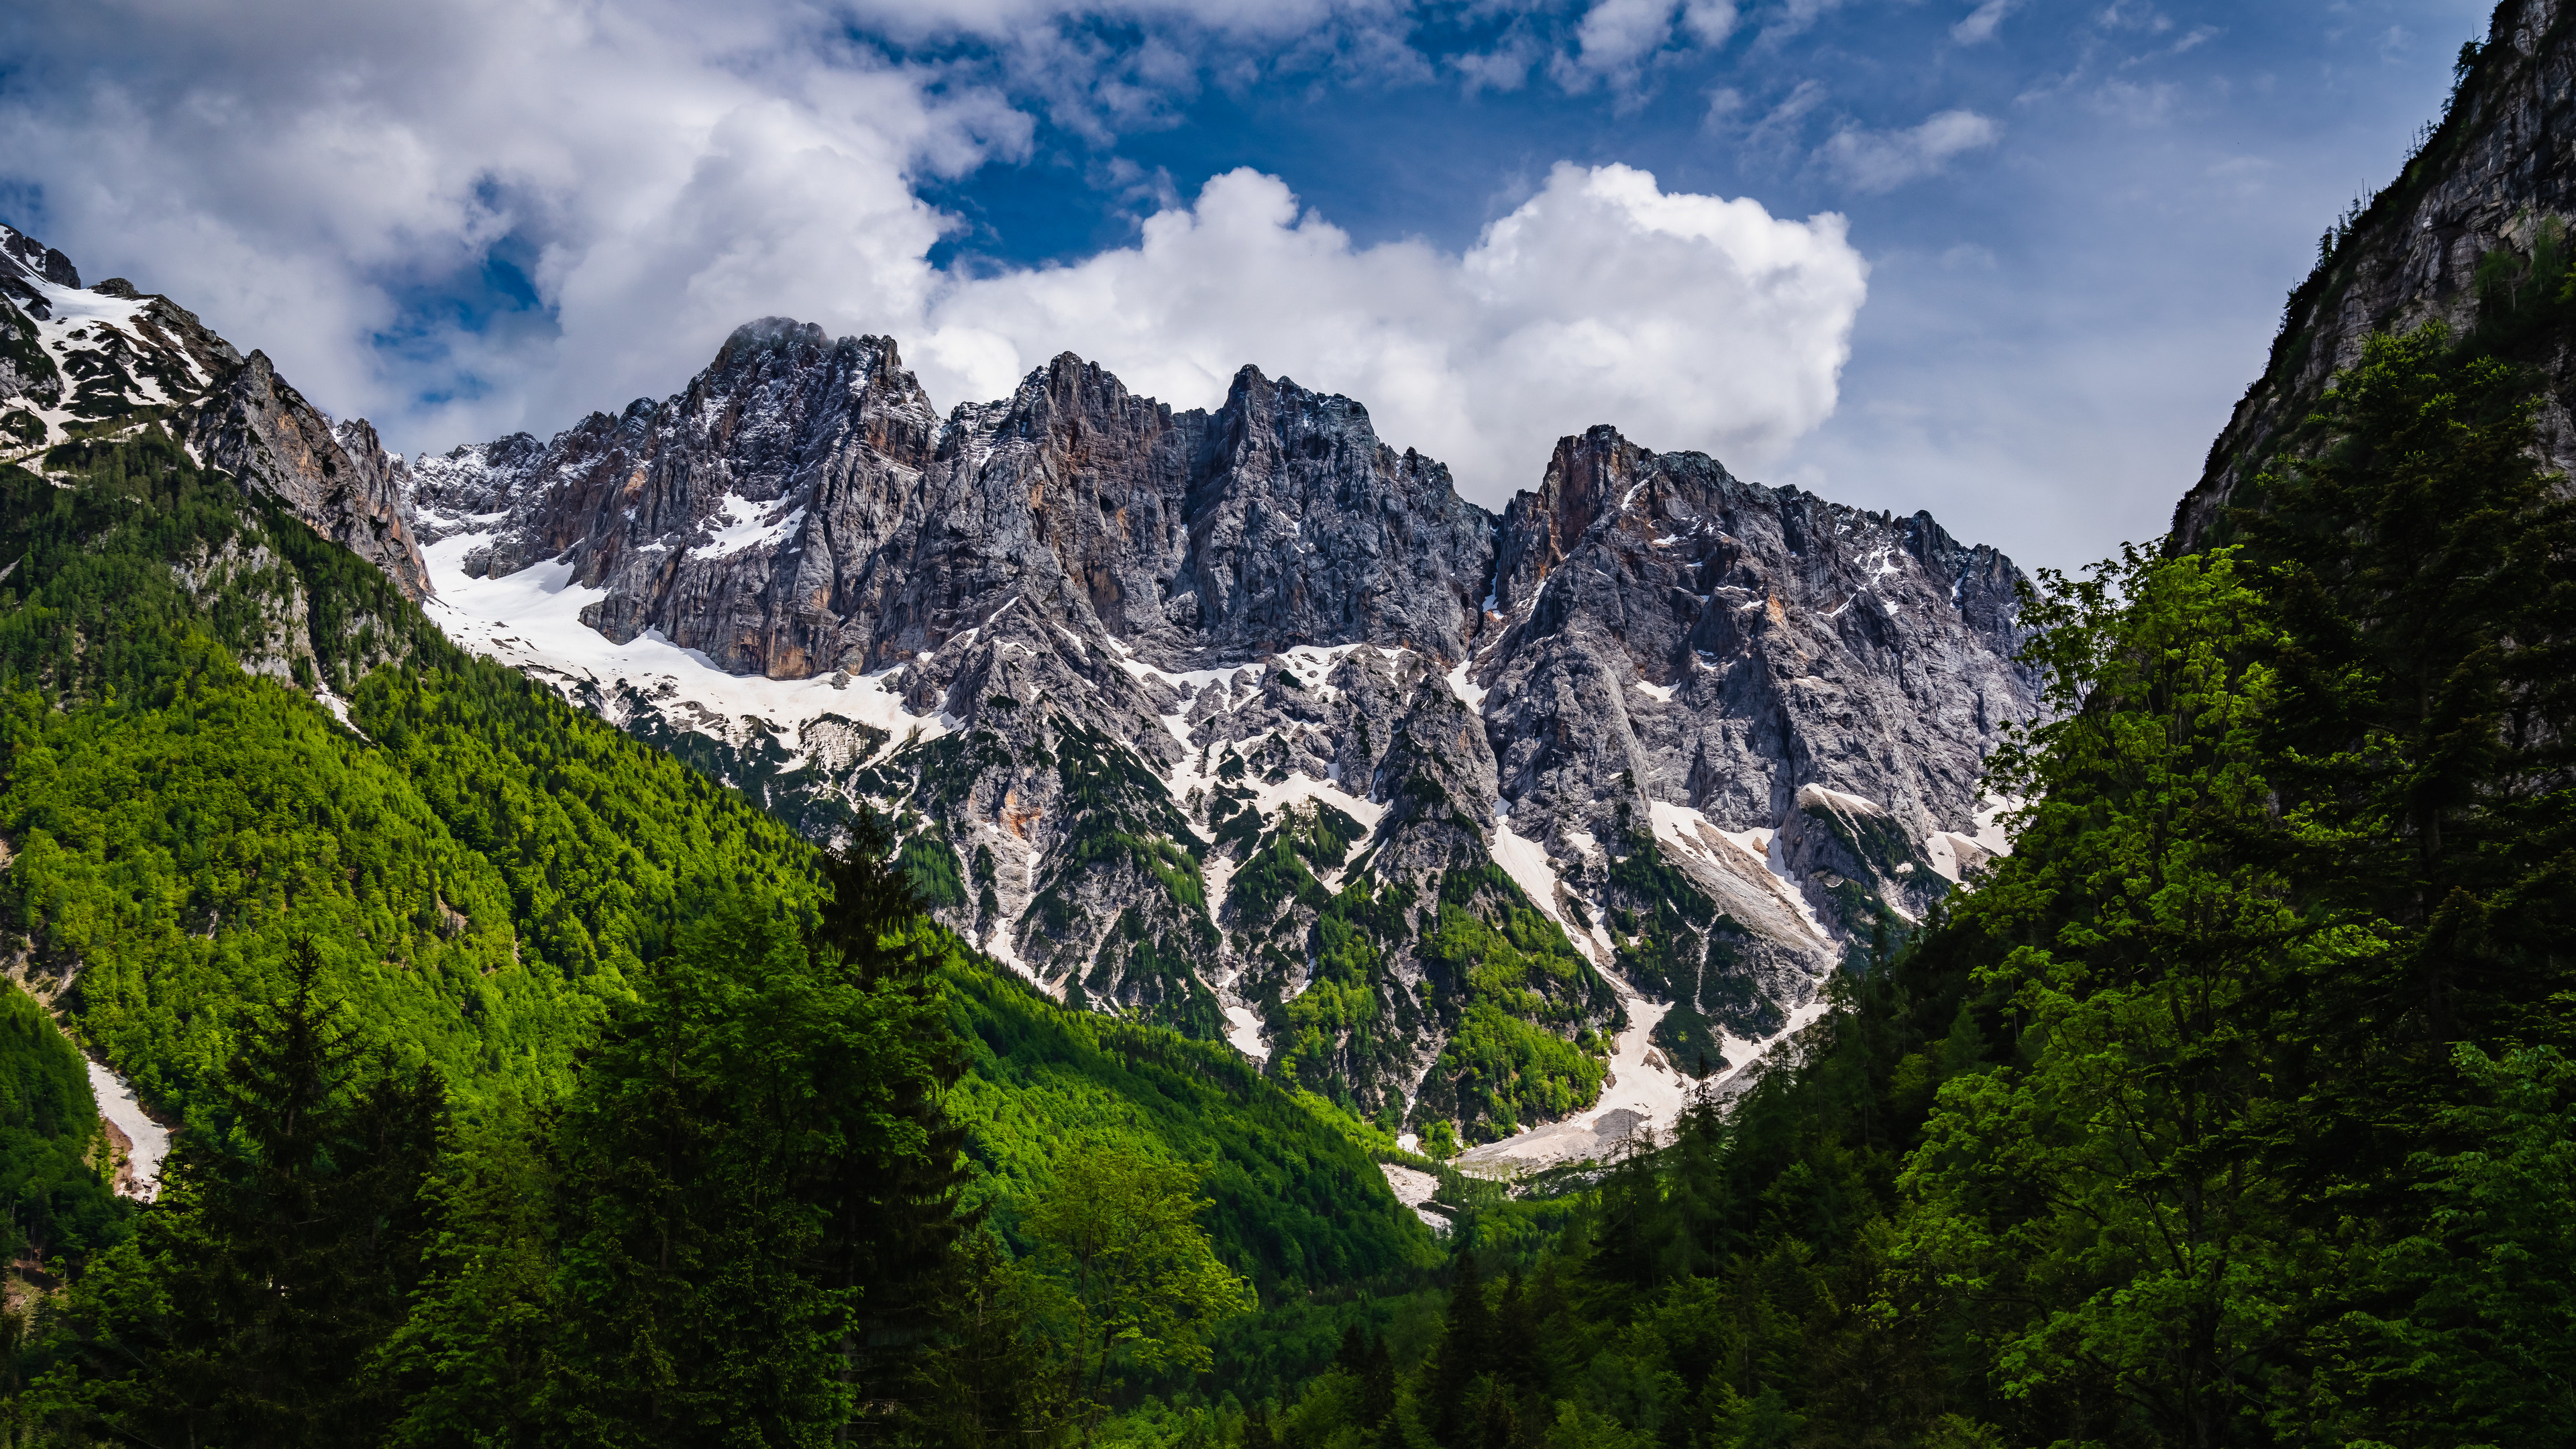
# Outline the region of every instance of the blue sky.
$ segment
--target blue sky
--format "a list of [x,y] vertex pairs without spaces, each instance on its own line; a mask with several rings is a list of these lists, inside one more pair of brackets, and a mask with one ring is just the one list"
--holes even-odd
[[1361,398],[1389,440],[1451,460],[1464,492],[1490,505],[1536,482],[1550,436],[1609,421],[1649,446],[1707,448],[1744,474],[1876,508],[1929,508],[1958,535],[2066,566],[2160,531],[2338,210],[2391,175],[2444,98],[2460,42],[2484,33],[2486,5],[2412,0],[2249,6],[2120,0],[1571,0],[1563,5],[1015,0],[730,8],[433,0],[378,14],[294,4],[38,0],[33,23],[0,40],[0,216],[71,252],[89,277],[120,273],[178,298],[339,412],[369,414],[398,447],[437,449],[677,390],[733,324],[772,311],[897,336],[941,406],[993,395],[1059,348],[1102,359],[1144,391],[1203,406],[1244,361]]

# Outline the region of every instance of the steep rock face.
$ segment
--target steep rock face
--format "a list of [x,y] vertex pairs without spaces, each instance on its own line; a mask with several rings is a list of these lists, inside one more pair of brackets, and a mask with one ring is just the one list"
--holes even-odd
[[263,353],[244,357],[187,310],[116,277],[84,290],[68,257],[0,226],[0,458],[33,461],[47,448],[73,438],[162,421],[201,461],[282,502],[303,522],[377,564],[416,600],[427,591],[427,572],[402,507],[405,488],[400,460],[387,454],[364,419],[336,425],[279,378]]
[[1602,838],[1641,828],[1650,800],[1689,805],[1726,831],[1776,826],[1802,784],[1819,780],[1880,802],[1915,834],[1968,827],[1983,757],[2003,726],[2027,716],[2031,682],[2010,660],[2020,641],[2011,613],[2016,571],[1992,549],[1961,550],[1923,513],[1904,519],[1858,512],[1795,491],[1747,485],[1701,454],[1655,455],[1602,428],[1560,444],[1541,491],[1520,495],[1506,517],[1497,604],[1514,621],[1473,676],[1495,696],[1487,722],[1505,770],[1504,797],[1539,808],[1556,827]]
[[[1740,481],[1705,456],[1652,453],[1603,428],[1563,441],[1539,483],[1498,517],[1460,499],[1439,462],[1382,443],[1361,404],[1244,368],[1216,410],[1172,410],[1069,354],[1030,375],[1010,397],[938,414],[888,338],[838,338],[782,318],[746,325],[681,394],[404,464],[362,422],[332,423],[255,352],[244,357],[176,306],[117,281],[83,290],[68,258],[0,232],[0,445],[21,459],[95,431],[162,424],[199,456],[386,570],[462,641],[519,665],[829,840],[867,808],[897,820],[904,861],[945,922],[1064,998],[1230,1040],[1278,1072],[1394,1129],[1477,1141],[1580,1112],[1655,1115],[1678,1101],[1685,1073],[1734,1070],[1815,1010],[1824,973],[1907,927],[1988,850],[1976,771],[1999,730],[2028,714],[2006,559],[1950,540],[1925,516],[1891,519]],[[308,621],[282,615],[269,632],[276,670],[295,674]],[[255,559],[205,559],[203,586]]]
[[1160,668],[1253,657],[1299,642],[1367,641],[1457,656],[1475,625],[1491,520],[1456,497],[1443,467],[1379,445],[1359,406],[1244,371],[1219,412],[1172,412],[1068,354],[1031,376],[1009,400],[958,408],[943,427],[887,338],[828,339],[813,326],[772,319],[742,327],[683,395],[589,418],[545,445],[523,435],[419,461],[414,495],[426,528],[443,536],[475,518],[493,534],[467,563],[468,572],[505,574],[559,556],[582,586],[606,589],[588,621],[620,642],[652,629],[734,671],[797,679],[844,668],[866,672],[933,653],[1012,595],[1116,638]]
[[[1563,442],[1540,484],[1497,517],[1460,499],[1441,464],[1382,444],[1361,405],[1244,368],[1217,410],[1171,410],[1069,354],[1030,375],[1010,397],[937,416],[886,338],[839,339],[774,318],[739,330],[683,394],[592,417],[546,443],[521,435],[412,464],[413,502],[457,608],[496,614],[464,632],[830,836],[863,803],[899,820],[905,858],[946,922],[1064,997],[1230,1039],[1282,1074],[1397,1128],[1483,1139],[1610,1101],[1612,1037],[1654,1027],[1646,1074],[1739,1066],[1813,1007],[1823,972],[1922,914],[1981,853],[1977,777],[1984,753],[2034,698],[2018,668],[2010,561],[1951,540],[1926,516],[1891,519],[1740,481],[1705,456],[1648,452],[1605,428]],[[537,644],[547,610],[591,640]],[[749,692],[704,667],[775,682]],[[766,715],[719,701],[777,699]]]
[[405,514],[400,461],[386,454],[371,425],[361,418],[335,425],[280,378],[264,353],[255,351],[179,415],[175,428],[205,462],[275,497],[318,532],[376,564],[416,599],[428,592],[427,570]]
[[[2293,436],[2339,370],[2356,363],[2370,334],[2441,322],[2462,338],[2495,321],[2536,285],[2554,290],[2563,274],[2569,219],[2576,216],[2576,23],[2562,0],[2503,0],[2493,14],[2489,38],[2462,72],[2447,113],[2393,182],[2325,239],[2318,268],[2290,298],[2264,374],[2249,389],[2211,449],[2202,478],[2176,507],[2171,546],[2188,552],[2227,540],[2226,508],[2251,502],[2249,486],[2281,453],[2311,446]],[[2540,407],[2540,447],[2551,471],[2576,471],[2576,340],[2555,327],[2535,336],[2493,338],[2508,355],[2538,368],[2547,379]]]
[[[1839,946],[1866,945],[1916,919],[1945,885],[1921,841],[1948,832],[1975,832],[1981,763],[2004,727],[2029,717],[2034,681],[2010,660],[2020,641],[2011,606],[2018,573],[1993,550],[1961,548],[1924,514],[1902,519],[1844,508],[1796,491],[1747,485],[1701,454],[1657,455],[1599,428],[1560,443],[1540,490],[1517,497],[1506,514],[1495,601],[1507,623],[1470,674],[1487,691],[1484,719],[1515,829],[1535,841],[1574,894],[1608,909],[1621,973],[1675,1004],[1656,1025],[1656,1040],[1686,1060],[1739,1058],[1795,1007],[1803,946],[1821,945],[1811,919]],[[1815,807],[1824,798],[1848,802],[1821,833]],[[1799,900],[1777,900],[1782,883],[1794,881]]]

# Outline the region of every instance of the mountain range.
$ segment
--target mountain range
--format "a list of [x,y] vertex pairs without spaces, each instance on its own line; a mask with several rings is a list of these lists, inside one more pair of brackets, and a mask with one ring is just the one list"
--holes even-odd
[[2399,177],[2335,226],[2167,540],[2033,590],[1995,553],[1593,429],[1564,439],[1499,513],[1465,501],[1439,463],[1380,444],[1361,405],[1245,369],[1215,410],[1171,410],[1068,355],[1000,401],[937,410],[887,340],[753,321],[679,394],[531,435],[399,459],[163,300],[0,232],[0,970],[0,1247],[13,1262],[7,1422],[30,1442],[1122,1444],[1977,1449],[2016,1445],[2560,1444],[2576,1411],[2576,1064],[2566,1055],[2576,990],[2576,514],[2564,473],[2576,396],[2574,24],[2555,0],[2505,0]]
[[[525,433],[404,460],[363,420],[337,422],[173,301],[114,279],[84,288],[70,258],[0,231],[0,430],[21,462],[68,438],[158,416],[189,451],[379,567],[451,635],[740,789],[824,844],[868,808],[899,822],[904,857],[943,922],[1059,997],[1216,1039],[1397,1132],[1484,1142],[1575,1113],[1617,1127],[1674,1113],[1689,1079],[1738,1069],[1816,1010],[1834,964],[1901,934],[2002,843],[1978,784],[1985,753],[2034,711],[2034,678],[2015,661],[2017,568],[1993,549],[1954,541],[1927,513],[1892,517],[1742,480],[1704,454],[1652,452],[1605,426],[1566,438],[1498,515],[1462,498],[1442,463],[1379,440],[1361,403],[1243,368],[1217,410],[1174,410],[1066,353],[1007,398],[938,411],[887,337],[840,338],[784,318],[745,323],[681,392],[590,415],[546,441]],[[282,620],[269,673],[293,673],[296,630]]]

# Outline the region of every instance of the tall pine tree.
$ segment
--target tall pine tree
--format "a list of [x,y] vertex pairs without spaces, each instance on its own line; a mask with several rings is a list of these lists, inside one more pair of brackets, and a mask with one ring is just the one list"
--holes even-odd
[[374,1369],[374,1356],[410,1310],[429,1232],[420,1189],[436,1157],[446,1101],[436,1077],[374,1061],[322,991],[323,962],[309,941],[292,948],[284,995],[269,1009],[246,1013],[222,1081],[219,1123],[183,1136],[135,1241],[106,1259],[73,1297],[74,1356],[52,1383],[59,1404],[117,1438],[146,1443],[313,1446],[375,1443],[398,1412],[398,1387]]

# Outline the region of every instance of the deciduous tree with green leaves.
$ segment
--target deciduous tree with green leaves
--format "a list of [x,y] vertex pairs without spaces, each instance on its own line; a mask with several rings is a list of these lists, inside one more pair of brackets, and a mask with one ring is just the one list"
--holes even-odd
[[1120,1374],[1130,1371],[1205,1370],[1211,1361],[1207,1335],[1217,1323],[1256,1307],[1251,1287],[1221,1262],[1197,1217],[1212,1205],[1198,1195],[1199,1175],[1189,1167],[1128,1149],[1076,1149],[1058,1161],[1053,1181],[1025,1218],[1025,1229],[1039,1246],[1034,1266],[1053,1288],[1052,1314],[1063,1326],[1059,1337],[1066,1413],[1090,1444]]
[[1999,753],[1990,770],[1999,789],[2021,799],[2014,862],[1960,908],[2008,949],[1979,975],[2008,999],[2021,1031],[2018,1061],[1948,1081],[1906,1171],[1901,1265],[1938,1281],[1976,1318],[2006,1391],[2088,1436],[2133,1425],[2177,1446],[2224,1444],[2266,1411],[2268,1360],[2292,1333],[2320,1268],[2262,1151],[2281,1103],[2271,1076],[2276,1020],[2298,979],[2373,948],[2368,932],[2323,927],[2294,906],[2289,881],[2257,865],[2271,837],[2300,827],[2276,817],[2264,746],[2265,715],[2276,699],[2265,604],[2231,553],[2161,561],[2133,551],[2077,581],[2046,573],[2050,590],[2026,605],[2054,716]]

